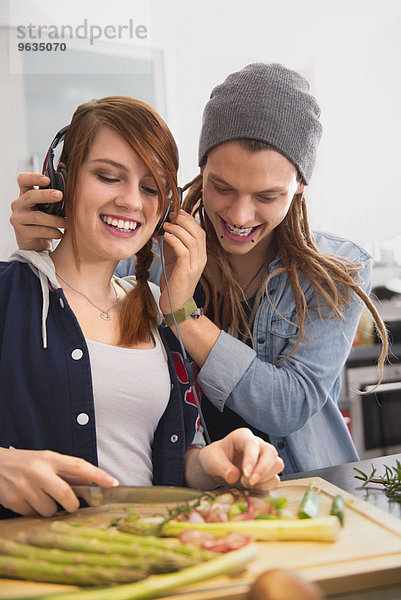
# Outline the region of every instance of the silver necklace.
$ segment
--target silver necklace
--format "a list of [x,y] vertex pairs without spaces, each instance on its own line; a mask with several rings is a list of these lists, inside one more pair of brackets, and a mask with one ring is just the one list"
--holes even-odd
[[115,301],[112,306],[107,309],[103,309],[90,300],[90,298],[67,282],[57,271],[56,275],[69,287],[77,293],[84,297],[89,303],[100,311],[100,316],[102,319],[107,321],[110,320],[110,311],[114,309],[117,305],[118,301],[118,295],[115,286],[112,280],[111,283],[115,296]]

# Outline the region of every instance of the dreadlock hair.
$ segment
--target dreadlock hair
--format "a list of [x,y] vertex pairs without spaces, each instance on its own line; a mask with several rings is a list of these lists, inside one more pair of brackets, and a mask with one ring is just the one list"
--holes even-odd
[[[60,160],[67,172],[67,179],[65,195],[67,223],[70,230],[77,263],[79,263],[76,239],[76,217],[80,168],[85,161],[97,133],[103,127],[109,127],[119,134],[139,156],[149,169],[158,190],[158,213],[164,214],[171,200],[177,211],[179,206],[177,187],[178,151],[175,141],[167,125],[154,109],[144,102],[133,98],[121,96],[111,96],[101,99],[96,99],[81,105],[76,109],[66,134]],[[129,347],[152,338],[152,333],[158,322],[158,309],[148,283],[149,269],[153,259],[151,238],[137,254],[136,273],[137,284],[125,297],[120,316],[120,337],[118,345]]]
[[[344,311],[355,295],[360,298],[372,314],[377,333],[382,343],[381,351],[378,361],[380,372],[379,385],[383,376],[383,368],[388,349],[388,341],[386,328],[372,301],[360,286],[361,281],[359,273],[363,266],[336,256],[328,255],[320,251],[316,245],[309,226],[305,199],[303,193],[295,195],[285,218],[275,231],[273,246],[280,252],[283,266],[266,275],[264,282],[257,293],[250,319],[246,314],[243,305],[246,300],[243,290],[236,279],[225,252],[218,239],[214,228],[204,209],[202,194],[202,176],[198,175],[183,188],[188,191],[183,204],[184,209],[198,218],[202,227],[206,231],[208,260],[200,282],[205,295],[205,314],[219,327],[232,335],[252,339],[251,329],[258,308],[264,294],[277,313],[285,319],[274,306],[268,292],[268,285],[271,279],[281,273],[286,273],[291,286],[296,309],[298,336],[296,343],[290,353],[277,362],[281,362],[291,355],[305,337],[305,322],[308,306],[300,281],[304,279],[310,282],[317,298],[317,305],[311,310],[316,310],[322,319],[333,318],[343,319]],[[241,139],[236,141],[249,151],[254,152],[275,148],[269,144],[255,140]],[[211,269],[210,264],[217,265],[220,278],[216,278]],[[266,274],[268,265],[276,256],[266,256]],[[220,289],[224,289],[224,294],[218,294],[216,279],[220,282]],[[303,180],[299,174],[298,179]]]

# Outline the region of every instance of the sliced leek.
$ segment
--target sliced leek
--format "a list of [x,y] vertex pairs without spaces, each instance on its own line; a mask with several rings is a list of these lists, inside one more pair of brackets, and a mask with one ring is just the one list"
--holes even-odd
[[259,541],[280,540],[305,540],[333,542],[337,540],[340,528],[339,518],[331,515],[330,516],[318,517],[313,519],[297,520],[257,520],[202,523],[176,522],[170,522],[165,524],[162,530],[162,534],[166,536],[177,536],[181,531],[190,529],[202,531],[210,533],[216,537],[224,537],[229,533],[241,533]]

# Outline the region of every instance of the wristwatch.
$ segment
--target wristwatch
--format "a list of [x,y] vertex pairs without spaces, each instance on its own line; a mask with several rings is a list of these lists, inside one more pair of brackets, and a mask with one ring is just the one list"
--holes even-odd
[[200,318],[203,314],[203,308],[198,308],[193,298],[192,298],[186,302],[178,309],[174,313],[164,314],[164,321],[169,327],[173,327],[176,323],[178,325],[186,320],[190,317],[195,318]]

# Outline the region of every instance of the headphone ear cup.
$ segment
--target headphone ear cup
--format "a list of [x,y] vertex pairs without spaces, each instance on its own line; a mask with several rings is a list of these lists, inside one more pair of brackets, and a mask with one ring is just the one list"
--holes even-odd
[[55,177],[55,188],[63,193],[63,197],[64,196],[66,187],[67,177],[67,172],[64,168],[60,168],[54,173]]
[[54,203],[49,205],[49,213],[55,215],[65,217],[65,206],[66,200],[65,195],[67,176],[67,172],[64,168],[60,168],[54,172],[54,179],[55,183],[54,188],[62,192],[63,193],[63,197],[61,201]]
[[166,211],[163,216],[159,221],[156,226],[155,233],[159,235],[164,235],[164,231],[163,226],[166,221],[169,221],[169,216],[170,214],[173,210],[173,202],[171,201]]
[[63,193],[63,197],[61,201],[48,203],[40,203],[36,205],[36,209],[52,215],[65,216],[65,195],[67,176],[67,172],[62,166],[56,171],[54,167],[54,151],[57,146],[64,138],[68,129],[68,126],[63,128],[57,133],[50,146],[46,155],[43,167],[43,174],[50,178],[50,185],[39,188],[42,189],[53,189],[61,191]]

